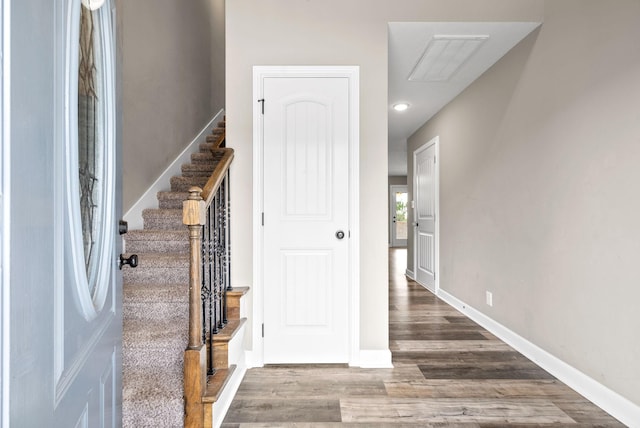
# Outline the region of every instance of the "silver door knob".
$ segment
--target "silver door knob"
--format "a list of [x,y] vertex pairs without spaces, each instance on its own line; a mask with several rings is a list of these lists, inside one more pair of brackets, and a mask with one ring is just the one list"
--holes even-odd
[[341,240],[342,239],[345,237],[345,233],[341,230],[340,230],[338,231],[337,231],[335,235],[337,239]]

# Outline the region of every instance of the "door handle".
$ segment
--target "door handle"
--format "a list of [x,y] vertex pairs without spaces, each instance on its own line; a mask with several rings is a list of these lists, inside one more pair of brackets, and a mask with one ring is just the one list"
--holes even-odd
[[338,230],[335,235],[337,239],[341,240],[345,237],[345,233],[341,230]]
[[128,222],[124,221],[125,220],[120,220],[119,223],[119,234],[122,235],[127,233],[128,231]]
[[124,265],[128,265],[132,268],[134,268],[138,266],[138,255],[134,254],[127,258],[124,257],[124,254],[121,254],[119,258],[119,268],[121,271]]

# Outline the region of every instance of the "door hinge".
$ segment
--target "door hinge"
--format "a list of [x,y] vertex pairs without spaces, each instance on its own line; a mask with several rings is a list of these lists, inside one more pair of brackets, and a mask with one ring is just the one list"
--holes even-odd
[[261,215],[261,221],[263,227],[264,225],[264,212],[262,212]]
[[262,338],[264,338],[264,322],[261,327],[262,327]]
[[264,109],[265,99],[263,98],[264,99],[259,99],[258,102],[261,103],[261,112],[263,116],[264,114]]

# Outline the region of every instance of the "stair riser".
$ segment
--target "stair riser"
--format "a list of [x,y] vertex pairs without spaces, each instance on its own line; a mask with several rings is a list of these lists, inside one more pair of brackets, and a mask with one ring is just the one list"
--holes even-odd
[[191,163],[194,165],[212,165],[214,162],[214,158],[211,152],[200,152],[198,153],[193,153],[191,156]]
[[163,200],[159,200],[159,208],[162,209],[182,209],[183,205],[183,200],[167,199],[161,199]]
[[199,148],[200,152],[207,153],[211,153],[211,150],[216,148],[214,144],[212,143],[203,143],[199,145]]
[[161,192],[158,192],[157,197],[159,204],[159,209],[182,209],[183,205],[183,201],[187,200],[189,195],[188,192],[172,192],[165,191]]

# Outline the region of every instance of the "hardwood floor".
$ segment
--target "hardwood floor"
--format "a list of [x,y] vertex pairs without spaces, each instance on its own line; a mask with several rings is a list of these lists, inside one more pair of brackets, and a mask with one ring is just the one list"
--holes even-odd
[[406,250],[394,249],[390,251],[389,281],[389,298],[390,346],[393,356],[394,369],[363,369],[338,366],[274,366],[249,370],[227,414],[222,428],[293,427],[455,427],[468,428],[537,427],[623,427],[620,423],[488,332],[461,314],[416,283],[404,278]]

